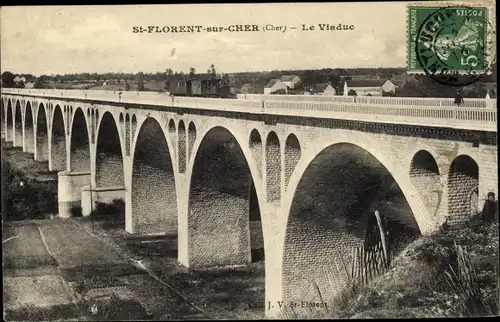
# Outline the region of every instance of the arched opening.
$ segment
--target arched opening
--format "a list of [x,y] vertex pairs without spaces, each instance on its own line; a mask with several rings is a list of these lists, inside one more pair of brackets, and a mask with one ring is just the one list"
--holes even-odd
[[0,101],[0,108],[1,106],[0,113],[1,113],[0,118],[1,131],[2,139],[4,139],[6,134],[6,127],[5,123],[4,123],[6,119],[5,117],[6,111],[3,97]]
[[179,171],[180,173],[184,173],[186,168],[186,132],[184,123],[182,120],[179,122],[178,131],[178,149],[179,153],[178,157],[179,161]]
[[12,142],[13,138],[13,114],[11,101],[9,98],[7,105],[7,111],[6,119],[7,123],[6,136],[6,141],[8,142]]
[[16,104],[15,115],[14,125],[15,127],[14,132],[15,130],[15,135],[14,140],[15,138],[14,146],[17,147],[22,147],[23,145],[22,121],[22,117],[20,101],[18,100]]
[[281,158],[280,143],[278,137],[275,132],[269,132],[266,142],[266,158],[267,190],[267,201],[272,202],[279,201],[281,194]]
[[135,136],[137,125],[137,119],[135,113],[132,117],[131,129],[132,133],[132,141],[135,137]]
[[301,149],[300,144],[296,136],[292,133],[286,139],[284,155],[285,160],[285,167],[284,171],[285,179],[285,189],[288,184],[290,177],[294,170],[301,156]]
[[122,150],[118,129],[111,113],[105,112],[100,123],[97,137],[96,156],[96,187],[104,187],[108,188],[113,187],[124,187],[124,176]]
[[[240,146],[232,134],[224,128],[217,127],[210,130],[204,137],[195,156],[190,185],[188,229],[189,233],[189,260],[190,266],[208,266],[246,264],[263,258],[262,234],[260,224],[260,215],[258,203],[251,173],[245,156]],[[250,222],[253,222],[254,231],[250,231]],[[256,250],[252,259],[252,247]]]
[[37,121],[36,132],[36,160],[41,162],[48,161],[48,132],[47,119],[44,105],[41,103],[38,109]]
[[[190,122],[189,124],[188,131],[188,155],[190,159],[191,158],[191,154],[194,143],[196,139],[196,128],[194,122]],[[188,160],[189,163],[189,158]]]
[[365,150],[353,144],[341,143],[329,146],[319,153],[308,166],[302,175],[293,198],[287,223],[283,257],[283,300],[318,301],[317,293],[312,285],[313,281],[317,284],[325,300],[331,300],[345,285],[347,275],[345,271],[337,271],[337,267],[350,271],[356,248],[365,247],[374,229],[374,211],[378,210],[386,223],[386,230],[389,234],[388,247],[393,256],[398,250],[420,234],[417,223],[407,201],[395,180],[385,167],[372,155]]
[[52,170],[59,171],[66,170],[67,166],[66,143],[66,138],[64,128],[64,124],[62,112],[59,106],[60,105],[56,105],[54,111],[52,126],[51,151],[51,166]]
[[177,235],[177,205],[175,180],[172,163],[172,160],[165,136],[160,124],[153,118],[148,118],[142,125],[138,134],[136,146],[134,154],[132,178],[132,207],[133,221],[135,229],[138,233],[166,233],[170,235]]
[[34,126],[33,113],[30,102],[28,102],[26,107],[25,116],[25,121],[24,125],[25,131],[25,146],[26,152],[33,153],[34,153],[35,149],[34,140],[35,140],[34,135]]
[[90,172],[90,158],[89,135],[87,128],[87,124],[84,113],[81,108],[77,108],[74,115],[71,133],[70,163],[70,172]]
[[262,172],[262,157],[263,153],[262,148],[262,140],[259,131],[255,129],[253,129],[250,134],[249,144],[252,155],[256,162],[259,172],[259,176]]
[[90,125],[90,132],[91,142],[94,143],[95,141],[95,110],[93,109],[91,109],[91,117],[89,121]]
[[420,150],[414,156],[411,162],[410,169],[410,180],[416,190],[420,193],[429,213],[435,215],[439,214],[437,213],[443,199],[443,188],[441,185],[438,166],[436,161],[432,155],[428,151]]
[[126,155],[129,156],[130,154],[130,125],[130,119],[129,114],[126,114],[125,121],[125,141]]
[[175,121],[172,119],[170,119],[168,127],[169,134],[175,134],[176,130]]
[[471,216],[471,213],[475,205],[471,206],[471,196],[473,201],[478,198],[473,198],[473,190],[479,186],[479,168],[476,162],[470,157],[466,155],[459,155],[451,164],[448,176],[448,223],[457,223],[462,221]]

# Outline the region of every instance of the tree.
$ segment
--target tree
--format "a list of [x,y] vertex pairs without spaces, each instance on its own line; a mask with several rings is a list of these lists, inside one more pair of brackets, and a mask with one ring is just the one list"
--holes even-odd
[[143,91],[145,90],[144,83],[144,74],[141,72],[140,71],[137,75],[136,79],[137,85],[137,91]]
[[194,78],[195,74],[196,71],[194,67],[190,67],[189,70],[189,74],[190,78]]
[[137,91],[143,91],[145,90],[144,81],[141,79],[140,78],[137,82]]
[[210,73],[212,78],[215,78],[216,76],[216,70],[214,64],[211,64],[210,67],[209,73]]
[[355,90],[351,89],[350,89],[348,93],[349,96],[357,96],[357,94]]
[[131,87],[129,82],[127,81],[125,84],[125,91],[130,91],[130,87]]
[[4,74],[3,72],[1,77],[2,83],[2,87],[15,87],[14,77],[15,79],[15,77],[13,73],[9,71],[5,71]]
[[48,88],[48,76],[44,75],[41,75],[41,76],[37,78],[33,87],[36,88]]

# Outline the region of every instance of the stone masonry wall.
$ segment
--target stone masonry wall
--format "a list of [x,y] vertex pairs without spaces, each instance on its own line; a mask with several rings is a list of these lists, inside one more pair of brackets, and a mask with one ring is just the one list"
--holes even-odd
[[267,202],[272,202],[280,200],[281,190],[281,156],[280,143],[278,138],[274,132],[270,132],[267,138],[266,143],[266,163],[267,185]]

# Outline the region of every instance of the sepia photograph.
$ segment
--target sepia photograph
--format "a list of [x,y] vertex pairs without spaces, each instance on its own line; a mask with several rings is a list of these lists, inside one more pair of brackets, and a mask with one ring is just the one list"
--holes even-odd
[[5,6],[0,7],[1,117],[1,184],[3,320],[10,321],[200,320],[450,318],[498,316],[500,307],[499,268],[497,113],[496,1],[490,0],[455,1],[323,2]]

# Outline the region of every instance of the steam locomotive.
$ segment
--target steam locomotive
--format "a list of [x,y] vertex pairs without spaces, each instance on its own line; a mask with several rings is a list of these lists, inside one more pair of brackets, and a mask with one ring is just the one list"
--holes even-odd
[[236,98],[235,94],[231,92],[230,87],[228,82],[220,78],[209,78],[207,79],[179,79],[168,81],[166,83],[166,87],[170,93],[175,96],[207,97],[224,98]]

